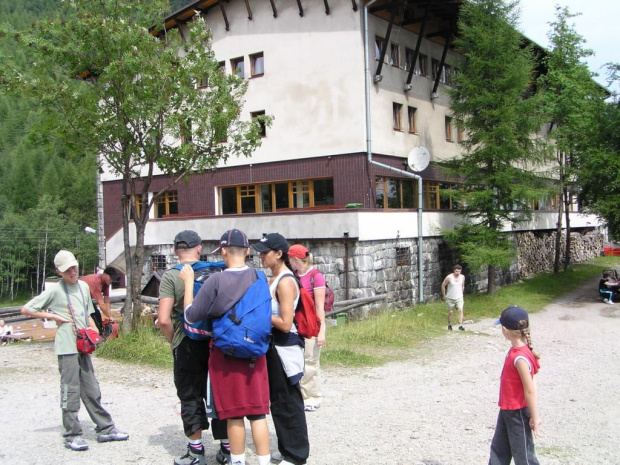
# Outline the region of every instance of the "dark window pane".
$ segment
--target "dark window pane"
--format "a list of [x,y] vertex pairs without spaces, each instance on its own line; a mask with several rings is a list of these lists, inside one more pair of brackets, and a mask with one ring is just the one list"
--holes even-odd
[[388,208],[400,208],[400,202],[398,184],[398,180],[394,179],[388,179],[388,193],[387,191],[388,199]]
[[403,208],[415,208],[414,198],[417,193],[414,189],[414,182],[411,180],[403,180],[402,183],[403,205]]
[[256,212],[255,205],[255,199],[254,195],[249,197],[242,197],[241,200],[241,213],[254,213]]
[[276,183],[275,186],[275,194],[276,210],[278,209],[289,208],[288,199],[288,183]]
[[222,214],[237,214],[237,203],[236,194],[237,190],[236,187],[221,188],[222,212]]
[[314,205],[317,206],[334,205],[333,180],[331,179],[326,179],[322,180],[318,180],[314,181]]

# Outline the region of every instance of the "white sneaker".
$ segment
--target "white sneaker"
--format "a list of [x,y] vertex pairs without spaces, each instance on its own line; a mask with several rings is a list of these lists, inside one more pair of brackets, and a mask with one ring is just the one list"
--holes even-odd
[[616,303],[610,300],[609,303],[610,304],[614,305]]
[[609,303],[609,299],[605,298],[604,298],[603,302],[605,303]]

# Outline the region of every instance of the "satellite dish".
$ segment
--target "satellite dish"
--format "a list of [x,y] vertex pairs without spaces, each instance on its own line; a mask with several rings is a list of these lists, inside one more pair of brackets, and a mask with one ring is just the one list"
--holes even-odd
[[427,168],[430,161],[430,153],[425,147],[417,146],[412,149],[409,154],[407,159],[407,163],[409,167],[412,171],[420,172]]

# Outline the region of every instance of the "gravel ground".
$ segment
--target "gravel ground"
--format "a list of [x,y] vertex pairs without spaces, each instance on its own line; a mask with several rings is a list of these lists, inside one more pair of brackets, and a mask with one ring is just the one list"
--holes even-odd
[[[467,324],[465,332],[455,331],[427,342],[411,352],[408,360],[368,369],[327,368],[323,371],[325,401],[320,409],[307,415],[311,448],[310,465],[351,464],[412,464],[416,465],[485,464],[498,410],[497,401],[500,372],[508,344],[490,319]],[[82,408],[81,417],[90,451],[73,453],[62,446],[57,364],[51,345],[19,343],[0,349],[0,402],[2,414],[0,425],[0,464],[171,464],[173,456],[184,451],[185,445],[171,371],[124,365],[95,358],[94,362],[102,391],[104,404],[112,414],[119,429],[132,434],[128,442],[97,444],[92,423]],[[597,279],[549,304],[544,311],[531,316],[533,345],[542,355],[541,370],[537,377],[543,437],[536,442],[537,454],[543,464],[619,464],[620,410],[618,391],[620,384],[620,305],[606,305],[596,298]],[[206,432],[207,461],[215,465],[216,446]],[[248,464],[256,464],[251,445],[248,449]],[[275,447],[275,436],[271,425],[272,451]]]

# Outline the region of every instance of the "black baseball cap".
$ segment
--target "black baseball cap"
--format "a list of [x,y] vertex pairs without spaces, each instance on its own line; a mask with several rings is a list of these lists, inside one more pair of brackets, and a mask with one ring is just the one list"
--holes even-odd
[[[510,306],[504,310],[501,314],[499,319],[494,324],[500,324],[506,328],[512,330],[518,330],[527,328],[529,325],[529,318],[527,312],[523,308],[516,306]],[[520,325],[521,320],[527,323],[524,325]]]
[[281,234],[277,233],[271,233],[264,236],[259,242],[252,244],[251,248],[253,248],[259,252],[267,252],[271,250],[278,251],[280,250],[284,253],[288,253],[289,248],[289,244],[285,238]]
[[248,248],[250,247],[248,239],[245,233],[240,230],[236,229],[232,229],[225,232],[221,237],[220,243],[219,247],[212,251],[213,254],[220,253],[223,247],[237,247]]
[[195,231],[189,230],[184,230],[179,233],[175,236],[174,243],[174,249],[188,249],[193,248],[201,244],[202,241],[200,237]]

